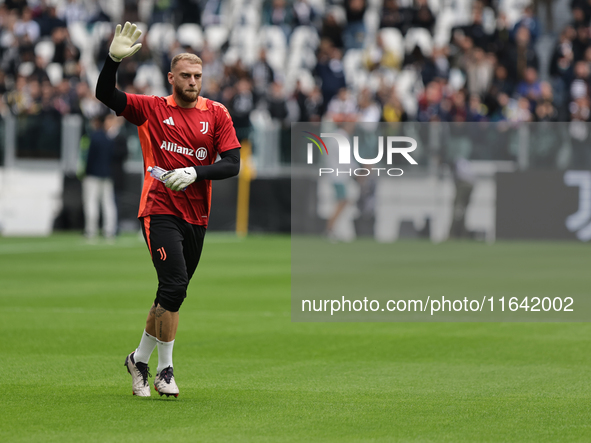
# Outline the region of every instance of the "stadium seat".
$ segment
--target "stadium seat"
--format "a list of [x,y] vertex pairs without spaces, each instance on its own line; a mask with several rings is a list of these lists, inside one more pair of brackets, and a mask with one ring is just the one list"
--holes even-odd
[[429,56],[432,54],[433,46],[433,41],[431,35],[427,29],[421,28],[410,28],[405,37],[405,48],[407,53],[412,52],[417,45],[420,49],[425,56]]
[[46,64],[52,61],[55,51],[55,46],[53,42],[49,40],[43,40],[38,42],[35,46],[35,55],[42,58]]
[[151,63],[143,64],[138,68],[134,82],[134,86],[141,88],[149,87],[148,94],[153,95],[162,96],[166,95],[166,91],[164,88],[164,78],[162,72],[159,67]]
[[266,49],[267,53],[266,55],[267,61],[274,71],[283,71],[285,64],[287,44],[285,35],[279,26],[264,26],[259,33],[259,47]]
[[196,52],[202,50],[204,43],[204,39],[202,31],[200,26],[196,24],[190,23],[185,23],[180,25],[177,31],[177,38],[180,44],[184,46],[187,45],[191,46]]
[[52,85],[57,86],[62,81],[63,75],[63,67],[58,63],[49,63],[46,68],[46,72],[49,78]]
[[379,32],[383,42],[385,48],[392,51],[402,60],[404,56],[404,39],[401,33],[398,29],[394,28],[382,28]]
[[353,90],[357,90],[366,85],[368,80],[369,74],[363,65],[363,50],[359,49],[351,49],[346,52],[343,58],[343,64],[346,82]]
[[33,72],[35,68],[35,64],[32,62],[22,62],[18,67],[18,74],[24,77],[26,77],[30,76]]
[[310,26],[297,26],[293,31],[291,35],[290,42],[290,48],[294,49],[295,48],[311,47],[314,49],[316,49],[319,43],[319,38],[318,33],[314,27]]
[[454,10],[450,8],[447,8],[442,10],[437,19],[434,29],[433,43],[435,47],[442,47],[449,44],[451,36],[451,31],[453,27],[464,23],[458,17]]
[[228,30],[225,26],[221,25],[211,25],[204,28],[205,40],[209,48],[216,51],[219,51],[223,44],[227,42],[229,34]]
[[366,38],[365,42],[366,46],[375,40],[375,36],[378,31],[380,22],[380,17],[379,10],[375,8],[369,8],[366,12],[364,16],[364,22],[366,29]]
[[82,52],[90,46],[89,35],[86,28],[86,24],[82,22],[73,22],[68,25],[68,30],[72,43]]
[[257,30],[255,27],[247,26],[237,26],[232,31],[230,37],[230,49],[237,50],[239,57],[246,66],[252,66],[258,57],[258,49],[259,51],[258,42]]
[[154,23],[149,29],[146,39],[149,46],[152,50],[161,51],[167,51],[170,46],[176,39],[176,34],[175,29],[173,25],[169,23]]

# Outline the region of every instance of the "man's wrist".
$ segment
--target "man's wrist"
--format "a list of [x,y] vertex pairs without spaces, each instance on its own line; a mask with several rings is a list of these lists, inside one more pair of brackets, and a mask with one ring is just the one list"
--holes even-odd
[[118,58],[114,56],[109,52],[108,54],[111,59],[116,62],[119,63],[123,60],[122,59],[118,59]]

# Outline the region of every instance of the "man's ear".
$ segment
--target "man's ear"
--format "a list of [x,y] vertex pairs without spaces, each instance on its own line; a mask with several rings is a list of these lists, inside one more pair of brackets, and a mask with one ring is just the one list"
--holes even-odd
[[173,76],[172,72],[169,72],[168,75],[168,80],[169,84],[173,85]]

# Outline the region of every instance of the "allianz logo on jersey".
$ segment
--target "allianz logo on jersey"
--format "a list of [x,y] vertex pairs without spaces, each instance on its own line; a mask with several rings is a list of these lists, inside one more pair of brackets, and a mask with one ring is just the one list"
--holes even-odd
[[199,160],[204,160],[207,156],[207,149],[203,147],[198,148],[196,151],[194,149],[181,146],[178,146],[176,143],[172,142],[163,141],[160,148],[167,151],[184,155],[193,157],[194,156]]

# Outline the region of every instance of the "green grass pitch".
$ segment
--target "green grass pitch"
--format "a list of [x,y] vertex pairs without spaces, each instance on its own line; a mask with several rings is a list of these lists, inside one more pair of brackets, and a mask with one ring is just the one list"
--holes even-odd
[[[136,235],[119,238],[115,245],[86,245],[78,235],[56,235],[46,239],[0,239],[0,442],[286,442],[378,442],[396,441],[445,442],[504,441],[591,441],[591,325],[584,323],[292,323],[290,319],[290,237],[254,235],[240,242],[230,235],[208,234],[202,260],[183,306],[174,354],[175,374],[181,392],[178,399],[155,396],[145,399],[131,396],[130,378],[123,366],[125,356],[137,346],[157,281],[145,245]],[[589,247],[573,243],[498,243],[491,246],[469,243],[424,244],[416,241],[383,246],[414,261],[425,255],[425,276],[453,260],[453,269],[475,277],[468,282],[482,295],[496,290],[504,268],[519,265],[524,277],[520,285],[549,285],[569,291],[572,285],[589,289]],[[554,272],[550,282],[544,256],[563,264],[564,272]],[[421,279],[422,289],[442,290],[435,280]],[[396,279],[401,288],[413,287],[403,274]],[[486,267],[481,263],[482,250],[486,250]],[[154,375],[157,354],[150,361]]]

